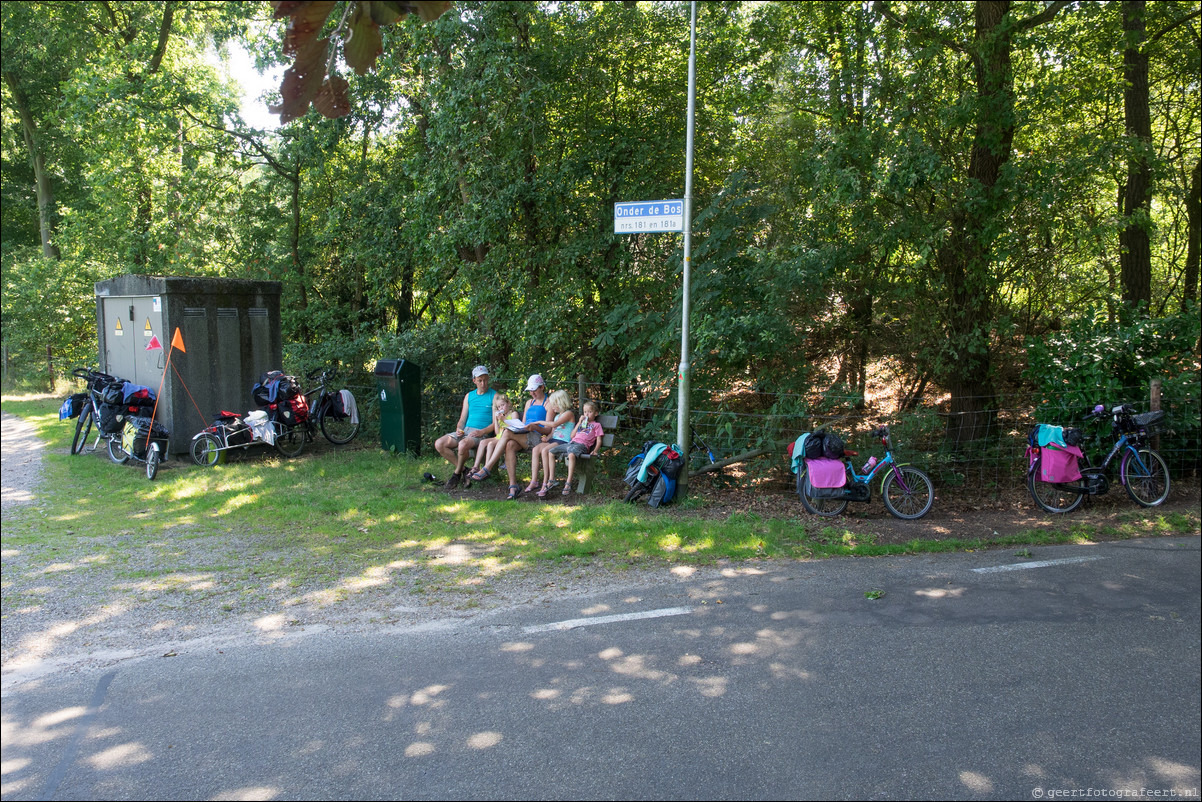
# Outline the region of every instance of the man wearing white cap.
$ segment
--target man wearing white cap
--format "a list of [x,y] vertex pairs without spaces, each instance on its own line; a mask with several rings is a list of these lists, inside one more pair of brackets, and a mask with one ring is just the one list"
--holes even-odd
[[472,376],[476,389],[465,394],[460,417],[455,431],[439,438],[435,443],[435,450],[454,466],[454,471],[444,486],[447,490],[456,487],[462,481],[465,462],[469,461],[472,450],[478,446],[481,440],[494,435],[494,425],[492,419],[493,401],[496,391],[489,388],[490,379],[488,369],[481,364],[472,370]]

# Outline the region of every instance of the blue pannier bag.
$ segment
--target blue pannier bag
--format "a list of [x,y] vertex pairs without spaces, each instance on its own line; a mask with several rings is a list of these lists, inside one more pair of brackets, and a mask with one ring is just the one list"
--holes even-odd
[[78,417],[83,409],[88,397],[86,393],[77,393],[69,396],[65,399],[59,411],[59,420],[72,419]]

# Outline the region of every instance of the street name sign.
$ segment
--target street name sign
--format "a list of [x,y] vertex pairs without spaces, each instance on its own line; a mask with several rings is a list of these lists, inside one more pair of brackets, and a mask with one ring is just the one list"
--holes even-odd
[[614,234],[674,232],[684,231],[684,204],[683,199],[614,203]]

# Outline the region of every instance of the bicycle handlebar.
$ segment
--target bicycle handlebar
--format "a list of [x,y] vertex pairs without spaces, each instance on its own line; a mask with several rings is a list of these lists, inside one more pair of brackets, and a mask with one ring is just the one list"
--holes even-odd
[[317,380],[326,381],[332,380],[337,375],[337,370],[333,368],[320,367],[309,372],[305,378],[309,381],[313,381]]
[[1129,404],[1124,404],[1114,405],[1108,412],[1104,404],[1097,404],[1086,415],[1086,420],[1109,417],[1113,415],[1116,419],[1122,415],[1131,415],[1136,413],[1135,407]]

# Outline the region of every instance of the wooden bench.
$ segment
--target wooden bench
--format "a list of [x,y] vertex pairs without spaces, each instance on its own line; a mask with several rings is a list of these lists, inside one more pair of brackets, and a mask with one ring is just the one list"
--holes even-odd
[[[600,455],[600,450],[597,457],[586,455],[577,456],[576,474],[577,486],[576,493],[583,494],[587,492]],[[604,432],[601,444],[601,448],[609,448],[613,446],[615,432],[618,426],[618,415],[599,415],[598,420]],[[557,460],[566,464],[568,455],[558,455]]]

